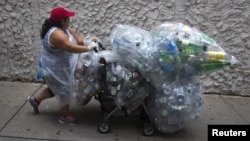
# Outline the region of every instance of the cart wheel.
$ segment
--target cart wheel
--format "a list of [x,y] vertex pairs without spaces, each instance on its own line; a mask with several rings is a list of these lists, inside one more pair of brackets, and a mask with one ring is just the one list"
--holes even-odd
[[155,132],[154,126],[151,124],[147,122],[143,124],[143,134],[146,136],[152,136]]
[[98,126],[98,131],[101,133],[106,133],[110,130],[110,126],[108,122],[104,121],[103,121],[99,123]]

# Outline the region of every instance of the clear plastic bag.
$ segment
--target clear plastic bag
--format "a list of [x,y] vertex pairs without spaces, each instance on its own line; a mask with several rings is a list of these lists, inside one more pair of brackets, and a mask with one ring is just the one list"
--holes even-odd
[[[234,56],[228,54],[211,38],[197,29],[181,23],[176,23],[166,22],[154,28],[149,32],[138,27],[118,24],[112,31],[111,36],[111,50],[100,51],[81,54],[78,59],[77,66],[75,71],[76,85],[76,98],[81,101],[81,105],[84,105],[98,90],[100,83],[105,83],[105,89],[116,105],[121,108],[125,108],[127,113],[132,113],[141,104],[145,102],[147,108],[149,112],[149,117],[152,123],[156,126],[159,131],[166,133],[173,133],[185,127],[190,122],[198,118],[202,114],[203,103],[202,86],[198,75],[211,73],[238,62]],[[101,80],[97,77],[99,64],[102,57],[106,61],[105,68],[106,80]]]
[[112,51],[116,52],[122,59],[121,58],[121,63],[127,68],[131,70],[135,69],[139,71],[140,73],[145,79],[147,81],[156,87],[161,85],[166,79],[163,79],[166,77],[162,77],[163,73],[157,62],[158,60],[155,59],[155,53],[156,51],[152,44],[152,38],[151,33],[147,31],[135,26],[118,24],[112,31],[111,34],[111,46]]
[[76,102],[78,106],[83,106],[87,104],[91,98],[92,97],[97,93],[95,93],[99,88],[99,84],[97,75],[98,73],[99,62],[100,58],[99,54],[93,51],[88,51],[90,52],[87,52],[79,54],[75,71],[75,78],[74,83],[75,87],[74,91],[75,91],[74,95]]
[[138,71],[134,70],[131,71],[127,69],[122,65],[118,63],[112,63],[107,65],[107,82],[108,90],[111,95],[116,103],[118,107],[126,109],[127,114],[128,113],[132,113],[139,106],[143,103],[146,98],[149,94],[147,85],[147,83],[142,77],[139,73]]
[[226,53],[220,45],[218,45],[216,41],[202,32],[195,28],[181,23],[176,23],[166,22],[152,29],[151,33],[152,35],[154,48],[156,48],[157,52],[155,56],[158,61],[160,66],[166,71],[170,73],[175,72],[181,75],[186,75],[191,76],[207,74],[221,69],[227,66],[234,64],[238,62],[235,57]]
[[184,78],[182,79],[177,79],[170,85],[163,84],[162,86],[152,91],[152,92],[148,99],[147,107],[149,111],[149,116],[151,120],[159,131],[166,133],[172,133],[178,131],[184,127],[193,120],[197,119],[201,115],[203,106],[203,101],[202,88],[198,78]]

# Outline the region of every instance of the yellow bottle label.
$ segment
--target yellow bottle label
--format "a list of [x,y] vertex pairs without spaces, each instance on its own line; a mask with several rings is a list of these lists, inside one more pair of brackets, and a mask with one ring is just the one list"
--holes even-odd
[[221,52],[213,51],[209,51],[208,54],[208,60],[211,61],[219,61],[224,60],[225,54],[226,53],[219,51]]

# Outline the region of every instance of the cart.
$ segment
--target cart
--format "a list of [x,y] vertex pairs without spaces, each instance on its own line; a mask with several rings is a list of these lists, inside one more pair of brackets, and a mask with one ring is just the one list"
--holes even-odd
[[[155,127],[150,121],[148,117],[149,113],[146,107],[147,97],[149,95],[145,95],[142,97],[136,97],[136,93],[138,96],[138,92],[146,92],[142,90],[143,85],[138,84],[139,82],[144,81],[143,79],[137,80],[132,80],[133,73],[138,73],[134,70],[131,74],[126,68],[122,68],[126,71],[125,75],[120,76],[116,75],[117,79],[110,79],[110,76],[114,77],[113,70],[110,70],[111,67],[114,68],[113,65],[118,66],[117,62],[107,63],[104,58],[100,58],[100,66],[98,69],[98,78],[100,82],[103,82],[100,87],[101,87],[100,91],[95,95],[95,99],[100,102],[100,109],[104,112],[104,116],[103,120],[98,123],[98,131],[101,133],[106,133],[110,132],[110,117],[117,117],[134,116],[138,116],[143,121],[142,126],[142,133],[146,136],[152,136],[155,132]],[[117,102],[122,100],[123,104]],[[115,89],[117,93],[114,92],[114,87]],[[141,76],[136,75],[140,78]]]

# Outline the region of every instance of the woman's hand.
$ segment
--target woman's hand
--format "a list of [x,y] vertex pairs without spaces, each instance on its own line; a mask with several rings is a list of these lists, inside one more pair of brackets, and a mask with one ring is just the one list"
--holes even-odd
[[88,46],[89,50],[93,50],[97,48],[98,46],[97,42],[92,41]]

